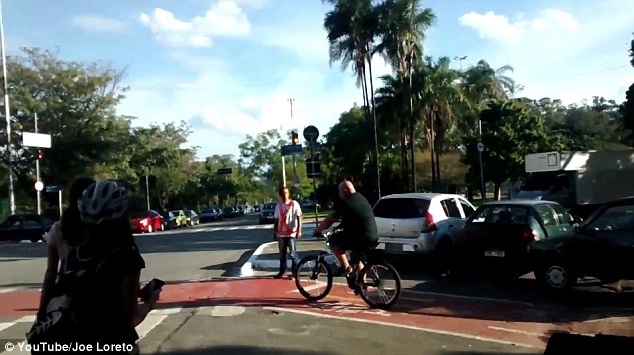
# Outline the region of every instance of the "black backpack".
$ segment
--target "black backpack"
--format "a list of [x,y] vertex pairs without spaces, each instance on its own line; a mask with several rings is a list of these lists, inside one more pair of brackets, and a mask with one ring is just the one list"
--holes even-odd
[[[47,305],[44,316],[38,318],[33,325],[31,329],[26,335],[27,342],[32,345],[44,342],[51,343],[66,343],[75,342],[79,340],[77,336],[82,326],[78,323],[74,313],[74,306],[77,302],[75,297],[78,293],[78,291],[91,277],[95,277],[105,263],[108,259],[108,257],[93,259],[76,263],[75,267],[69,267],[69,258],[77,259],[77,249],[75,247],[69,251],[69,256],[64,259],[60,268],[58,281],[55,283],[51,292],[51,298]],[[76,266],[81,264],[81,268]]]

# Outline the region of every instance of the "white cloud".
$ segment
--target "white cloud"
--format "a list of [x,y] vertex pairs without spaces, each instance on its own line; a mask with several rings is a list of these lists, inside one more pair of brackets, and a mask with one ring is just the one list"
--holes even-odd
[[72,18],[72,23],[76,26],[84,29],[90,31],[109,32],[120,33],[125,31],[127,27],[126,23],[118,20],[100,16],[94,15],[85,14],[83,15],[79,15]]
[[459,18],[460,24],[477,30],[481,38],[492,39],[498,40],[507,43],[519,43],[528,33],[554,31],[564,31],[573,33],[577,32],[578,25],[570,13],[556,9],[549,9],[541,11],[540,15],[530,20],[525,20],[522,15],[518,16],[518,21],[511,22],[506,16],[489,11],[484,14],[479,14],[475,12],[471,12],[464,15]]
[[[201,147],[200,158],[211,154],[236,154],[238,144],[243,142],[246,134],[253,135],[271,129],[282,129],[282,133],[293,128],[301,130],[308,125],[315,125],[323,135],[336,123],[341,113],[350,109],[355,102],[361,105],[362,99],[361,89],[354,86],[355,80],[349,73],[333,87],[326,80],[326,73],[298,67],[289,70],[282,81],[266,89],[253,89],[249,82],[236,77],[222,68],[208,69],[202,72],[196,79],[176,82],[171,78],[154,79],[130,84],[131,89],[118,111],[122,114],[135,115],[141,118],[137,125],[152,122],[171,122],[183,120],[189,120],[194,127],[194,133],[190,139],[190,144]],[[381,84],[377,78],[392,71],[378,56],[373,62],[373,72],[375,89]],[[293,98],[293,120],[291,118],[289,98]],[[338,67],[334,67],[330,70],[340,71]]]
[[481,41],[474,40],[464,48],[472,48],[463,52],[469,59],[462,66],[472,65],[481,58],[485,59],[495,68],[510,64],[515,70],[510,75],[526,88],[518,95],[535,98],[548,97],[559,98],[568,103],[573,103],[599,95],[621,101],[624,97],[623,85],[619,83],[622,77],[628,76],[626,49],[625,43],[631,39],[632,18],[631,14],[634,8],[631,2],[613,1],[606,0],[606,4],[572,9],[575,13],[558,9],[550,9],[539,11],[535,17],[519,13],[514,16],[504,16],[490,11],[483,14],[469,13],[458,18],[459,25],[474,29]]
[[148,27],[155,35],[158,42],[171,47],[211,47],[213,36],[245,36],[250,33],[251,27],[248,18],[235,1],[227,1],[223,0],[213,4],[209,10],[205,12],[204,16],[197,16],[189,21],[178,19],[173,13],[168,10],[157,8],[150,14],[141,13],[140,18],[141,23]]

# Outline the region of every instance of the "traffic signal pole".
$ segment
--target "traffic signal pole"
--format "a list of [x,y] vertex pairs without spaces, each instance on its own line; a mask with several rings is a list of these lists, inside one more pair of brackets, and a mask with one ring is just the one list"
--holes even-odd
[[[42,158],[41,153],[41,152],[38,148],[38,155],[36,161],[36,182],[40,182],[40,159]],[[37,195],[37,212],[39,216],[41,213],[41,192],[42,191],[38,190],[36,191]],[[36,112],[34,115],[34,130],[37,135],[38,132],[38,117]]]

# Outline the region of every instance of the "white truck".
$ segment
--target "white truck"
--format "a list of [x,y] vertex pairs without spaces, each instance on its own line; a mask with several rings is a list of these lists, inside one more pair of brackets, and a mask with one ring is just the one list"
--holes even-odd
[[528,175],[515,198],[520,199],[540,199],[558,202],[570,210],[572,214],[586,219],[599,205],[612,200],[634,196],[634,150],[594,151],[582,151],[546,152],[527,155],[525,159],[525,169]]

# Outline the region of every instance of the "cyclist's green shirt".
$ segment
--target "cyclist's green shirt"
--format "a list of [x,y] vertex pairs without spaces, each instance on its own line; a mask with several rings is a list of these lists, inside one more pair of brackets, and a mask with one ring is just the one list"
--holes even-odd
[[378,241],[378,234],[374,215],[371,207],[367,199],[361,193],[357,192],[344,201],[339,200],[335,207],[335,215],[340,216],[341,220],[339,227],[343,228],[346,234],[359,239],[363,242],[368,242],[374,246]]

